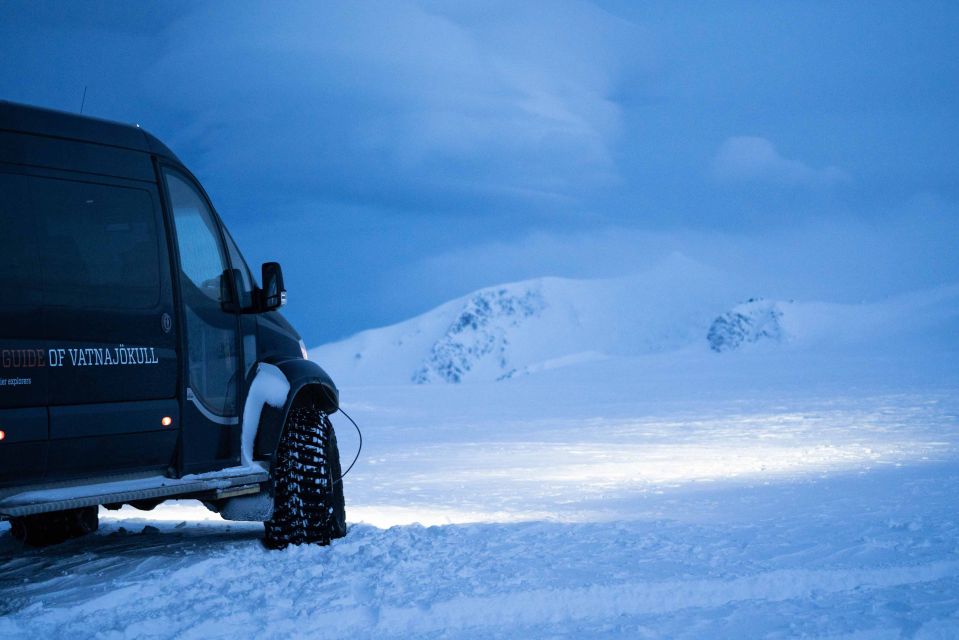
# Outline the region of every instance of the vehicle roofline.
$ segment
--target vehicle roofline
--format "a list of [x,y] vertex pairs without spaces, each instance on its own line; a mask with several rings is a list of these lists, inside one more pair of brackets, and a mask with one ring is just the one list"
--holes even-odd
[[133,150],[163,157],[182,165],[181,161],[166,145],[153,135],[138,125],[128,124],[100,118],[5,100],[0,100],[0,130],[59,138],[111,146]]

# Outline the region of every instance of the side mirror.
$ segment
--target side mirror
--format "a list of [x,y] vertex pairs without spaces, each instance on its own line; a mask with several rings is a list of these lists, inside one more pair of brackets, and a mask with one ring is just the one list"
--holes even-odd
[[285,305],[287,300],[281,266],[276,262],[267,262],[262,265],[262,311],[271,311]]

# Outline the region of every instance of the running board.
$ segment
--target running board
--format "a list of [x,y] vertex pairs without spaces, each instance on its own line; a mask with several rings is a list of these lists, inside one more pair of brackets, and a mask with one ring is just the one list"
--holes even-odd
[[28,491],[3,498],[0,502],[0,518],[10,518],[98,505],[127,503],[144,500],[163,499],[176,496],[191,497],[201,496],[212,500],[259,492],[260,484],[269,480],[269,473],[247,467],[174,479],[159,475],[135,479]]

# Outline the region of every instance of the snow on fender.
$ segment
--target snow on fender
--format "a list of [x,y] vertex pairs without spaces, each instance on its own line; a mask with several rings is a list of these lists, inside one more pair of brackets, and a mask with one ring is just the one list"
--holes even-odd
[[283,408],[290,390],[290,384],[284,373],[276,366],[266,363],[258,363],[257,372],[251,385],[245,402],[243,415],[241,445],[241,464],[245,466],[253,466],[253,449],[261,415],[264,405],[268,404],[276,408]]
[[[284,373],[276,366],[266,363],[259,363],[244,406],[241,440],[241,468],[261,470],[259,466],[253,462],[253,449],[263,408],[266,404],[278,408],[283,408],[290,389],[290,384]],[[273,499],[268,490],[257,494],[233,497],[216,504],[207,504],[208,508],[218,513],[226,520],[251,521],[267,521],[273,514]]]

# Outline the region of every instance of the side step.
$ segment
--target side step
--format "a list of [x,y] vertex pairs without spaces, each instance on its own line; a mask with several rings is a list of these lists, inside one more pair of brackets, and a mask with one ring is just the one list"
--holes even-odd
[[26,491],[0,499],[0,518],[18,517],[97,505],[125,503],[177,496],[182,497],[195,497],[213,500],[259,492],[260,484],[269,480],[269,475],[265,470],[249,467],[239,467],[231,469],[174,479],[159,475],[127,480],[114,481]]

